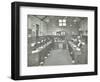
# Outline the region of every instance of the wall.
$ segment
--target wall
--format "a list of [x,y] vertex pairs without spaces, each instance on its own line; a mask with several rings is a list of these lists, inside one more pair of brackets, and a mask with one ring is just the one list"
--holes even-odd
[[47,23],[48,29],[47,27],[48,33],[48,35],[53,35],[51,34],[55,35],[57,31],[61,31],[61,28],[57,25],[59,25],[58,22],[58,18],[55,16],[49,16],[48,18],[49,22]]
[[[40,25],[39,26],[39,34],[40,36],[45,35],[54,35],[57,33],[55,32],[61,31],[65,31],[67,35],[66,35],[68,38],[69,40],[73,34],[78,35],[79,33],[78,29],[81,28],[83,30],[85,26],[86,28],[85,27],[85,31],[87,28],[86,24],[87,26],[86,22],[88,22],[86,20],[82,20],[81,19],[81,18],[80,18],[76,18],[78,20],[78,19],[80,19],[81,20],[81,22],[81,24],[79,24],[80,21],[78,21],[76,22],[78,23],[74,23],[73,21],[75,18],[75,17],[69,17],[65,18],[61,16],[62,17],[58,16],[60,17],[56,16],[48,16],[48,17],[44,19],[44,21],[41,21],[38,17],[33,15],[32,17],[32,15],[28,15],[28,29],[33,29],[34,33],[36,30],[36,24]],[[58,23],[59,19],[63,19],[63,18],[67,20],[66,23],[67,25],[63,27],[61,26],[59,26],[59,21]],[[47,23],[46,21],[47,19],[48,21]],[[70,26],[71,25],[73,26]]]
[[[61,19],[61,17],[55,17],[57,16],[50,17],[49,15],[49,23],[47,23],[48,29],[47,27],[48,31],[48,34],[53,34],[54,33],[55,35],[55,32],[60,31],[65,31],[66,33],[67,38],[70,39],[73,34],[74,34],[78,35],[79,33],[78,29],[79,29],[80,26],[78,26],[80,25],[76,23],[75,25],[73,22],[73,17],[68,18],[64,18],[64,19],[68,20],[66,22],[67,25],[63,27],[61,26],[59,26],[59,24],[58,20]],[[63,16],[62,18],[63,19]],[[70,22],[69,23],[69,21],[70,21]],[[71,25],[73,26],[70,26]]]
[[80,22],[80,29],[79,30],[83,32],[83,35],[87,35],[88,31],[88,26],[87,28],[88,24],[88,21],[87,23],[88,19],[86,18]]
[[64,30],[65,30],[67,34],[66,35],[68,40],[70,40],[72,35],[78,35],[79,33],[78,28],[79,30],[79,24],[77,24],[70,27],[69,25],[66,29],[65,27]]
[[28,15],[28,29],[32,29],[35,33],[36,31],[36,24],[40,25],[39,26],[39,36],[46,35],[47,33],[47,27],[46,23],[42,21],[38,18],[34,16],[30,15]]
[[[11,65],[11,5],[9,4],[15,0],[1,0],[0,3],[0,11],[1,9],[0,16],[0,82],[14,82],[14,81],[10,79]],[[49,3],[64,4],[80,5],[96,6],[98,6],[99,8],[98,17],[98,21],[100,21],[100,14],[99,16],[100,12],[100,0],[19,0],[21,1],[34,2]],[[26,82],[99,82],[100,80],[100,74],[98,76],[89,76],[77,77],[73,77],[59,78],[47,79],[31,80],[25,80],[27,81],[23,80]],[[98,45],[99,50],[100,48],[100,36],[98,39],[99,44]],[[100,35],[100,28],[98,28],[98,35]],[[98,63],[99,67],[98,65],[99,68],[100,70],[100,59],[98,61],[99,65]],[[98,52],[99,55],[98,56],[99,59],[100,57],[100,49]],[[98,23],[99,26],[97,27],[100,27],[100,23]],[[24,81],[20,81],[18,82],[22,82]],[[100,72],[100,71],[99,69],[99,74]]]

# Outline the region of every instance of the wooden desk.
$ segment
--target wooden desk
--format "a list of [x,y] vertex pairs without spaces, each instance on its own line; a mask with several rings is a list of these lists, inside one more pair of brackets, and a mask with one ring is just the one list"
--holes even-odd
[[54,42],[55,49],[66,49],[66,43],[64,41],[60,41],[58,42]]
[[76,46],[73,42],[69,41],[68,42],[68,47],[70,54],[72,58],[73,61],[74,59],[75,63],[79,63],[77,62],[78,60],[78,56],[82,55],[81,54],[81,49]]
[[73,61],[74,59],[76,65],[77,64],[87,64],[89,62],[87,60],[88,56],[87,45],[82,45],[81,49],[80,47],[79,49],[73,42],[69,41],[68,43],[70,55],[71,55]]
[[53,46],[53,42],[51,41],[48,42],[44,45],[41,47],[40,47],[37,49],[33,51],[32,52],[31,48],[28,54],[28,66],[39,66],[40,64],[40,62],[44,62],[44,57],[47,57],[49,52]]

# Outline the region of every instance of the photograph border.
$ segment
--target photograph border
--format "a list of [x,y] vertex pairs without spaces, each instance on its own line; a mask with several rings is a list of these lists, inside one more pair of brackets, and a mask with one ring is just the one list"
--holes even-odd
[[[98,11],[97,13],[98,10],[96,6],[88,6],[72,5],[68,5],[56,4],[40,3],[23,2],[22,2],[12,2],[11,5],[11,78],[15,80],[19,80],[32,79],[50,78],[66,77],[81,76],[96,75],[97,75],[97,69],[98,71],[97,66],[98,68],[97,63],[98,59],[97,61],[98,56],[97,58],[98,46],[97,46],[98,44],[98,40],[97,42],[98,38],[97,34],[98,28],[97,30],[98,20],[97,22],[98,13],[97,15]],[[93,10],[94,12],[94,56],[95,54],[94,59],[94,72],[85,72],[71,73],[67,73],[53,74],[37,75],[24,76],[20,76],[20,8],[21,6],[32,7],[40,7],[51,8],[70,9],[86,10]]]

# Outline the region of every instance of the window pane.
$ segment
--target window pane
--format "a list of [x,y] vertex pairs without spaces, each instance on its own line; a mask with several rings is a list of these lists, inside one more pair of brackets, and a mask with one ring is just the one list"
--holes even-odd
[[62,22],[62,19],[59,19],[59,22]]
[[66,26],[66,23],[63,23],[63,26]]
[[62,23],[59,23],[59,26],[62,26]]
[[63,19],[63,22],[66,22],[66,19]]

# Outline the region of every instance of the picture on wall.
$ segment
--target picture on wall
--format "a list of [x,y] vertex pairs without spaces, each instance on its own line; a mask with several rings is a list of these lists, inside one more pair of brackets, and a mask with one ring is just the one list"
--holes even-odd
[[87,6],[71,5],[57,4],[41,3],[21,2],[12,2],[11,6],[12,10],[11,16],[11,38],[12,36],[11,45],[12,48],[11,53],[11,78],[15,80],[35,79],[46,78],[66,77],[81,76],[93,75],[97,75],[98,71],[97,70],[97,44],[98,46],[97,39],[98,35],[97,34],[97,25],[98,21],[97,20],[97,16],[98,10],[96,6]]
[[88,62],[88,41],[88,18],[86,17],[82,17],[64,16],[57,16],[39,15],[27,15],[28,27],[27,31],[28,47],[28,53],[27,51],[28,59],[28,66],[47,66],[64,65],[70,65],[87,64]]

